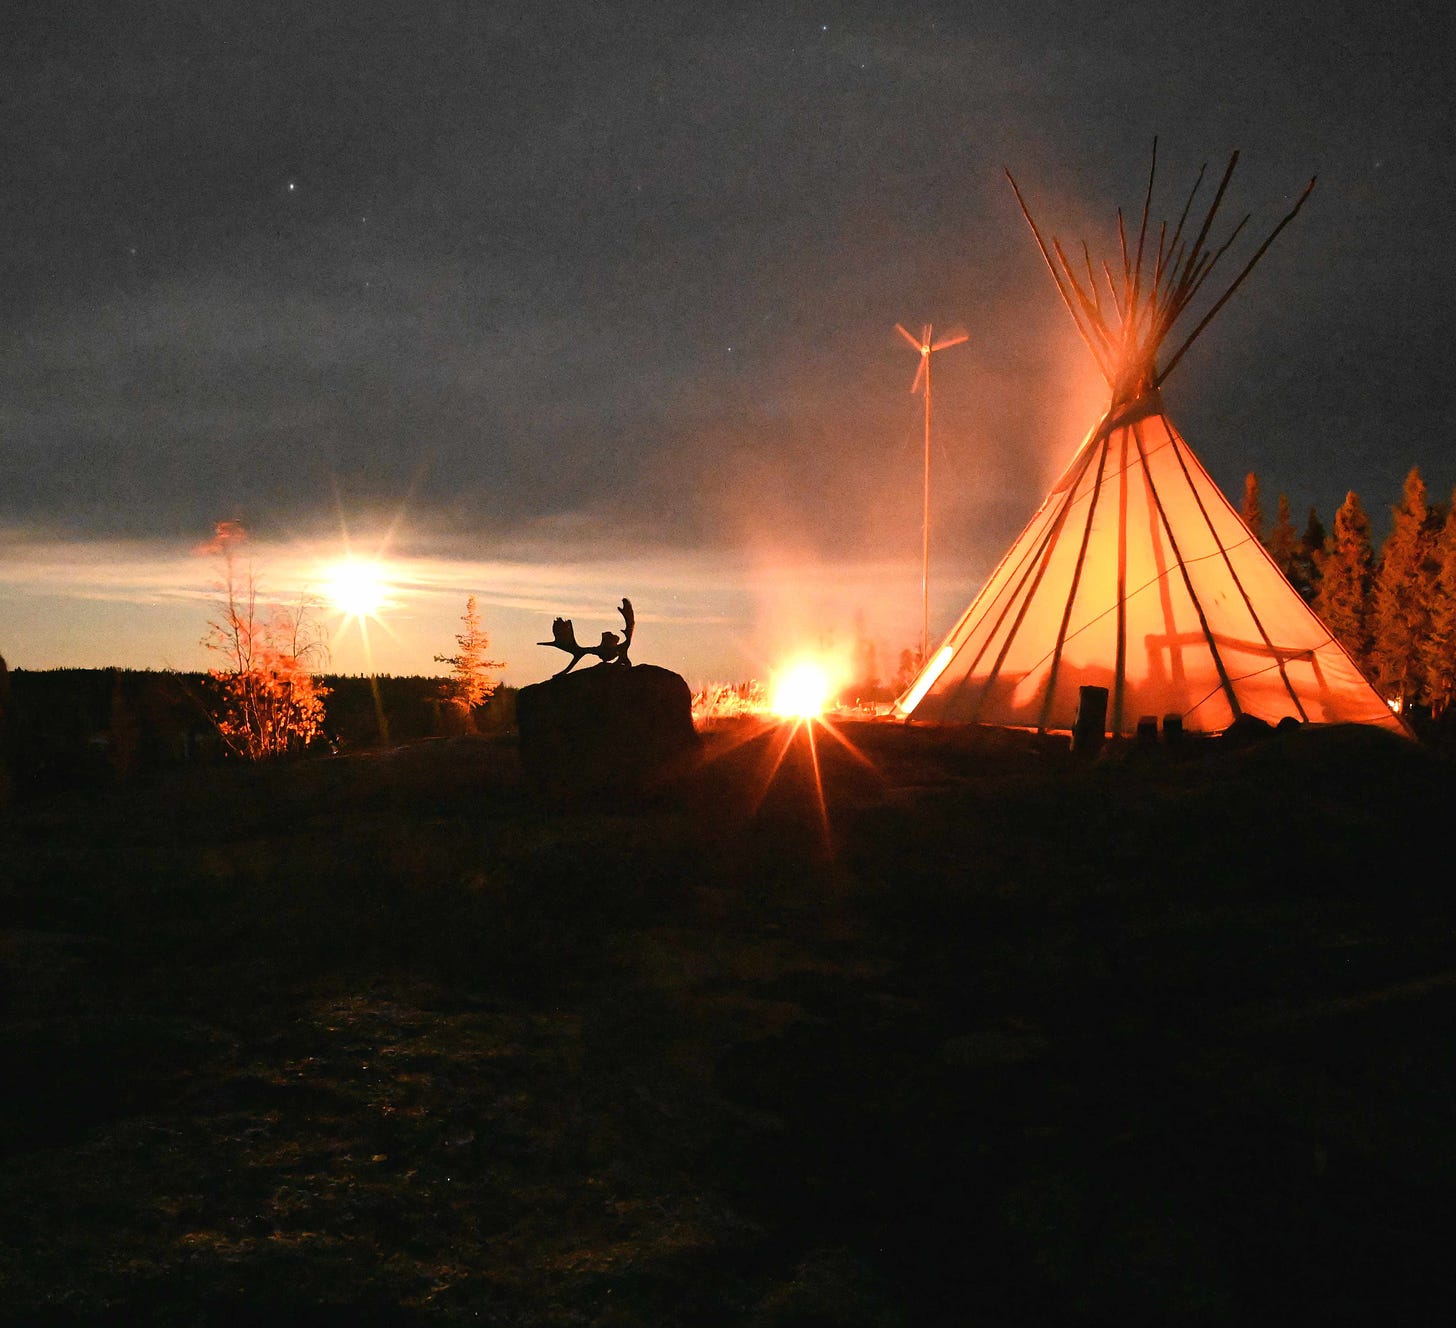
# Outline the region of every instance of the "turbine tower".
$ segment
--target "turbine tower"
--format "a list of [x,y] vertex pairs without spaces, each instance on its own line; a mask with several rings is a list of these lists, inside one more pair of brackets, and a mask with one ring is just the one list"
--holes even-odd
[[932,339],[932,325],[923,325],[921,337],[917,338],[898,322],[895,329],[919,354],[920,362],[910,389],[912,394],[921,388],[923,381],[924,399],[924,448],[922,555],[922,631],[919,656],[923,665],[928,656],[929,634],[929,573],[930,485],[931,390],[931,357],[933,353],[969,340],[966,330],[957,328],[942,336],[938,341]]

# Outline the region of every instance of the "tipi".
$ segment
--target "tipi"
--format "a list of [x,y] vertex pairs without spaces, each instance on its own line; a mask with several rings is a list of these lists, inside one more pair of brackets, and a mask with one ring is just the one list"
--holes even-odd
[[1142,717],[1178,716],[1189,731],[1220,732],[1243,714],[1274,722],[1286,716],[1313,723],[1357,722],[1406,731],[1343,648],[1280,572],[1165,415],[1159,391],[1172,370],[1310,195],[1314,181],[1161,366],[1158,356],[1249,218],[1216,247],[1209,236],[1239,156],[1233,155],[1200,225],[1188,219],[1204,177],[1201,171],[1176,226],[1149,230],[1157,143],[1140,226],[1132,237],[1118,211],[1119,257],[1096,271],[1085,244],[1076,264],[1053,236],[1049,248],[1008,171],[1008,178],[1064,301],[1111,389],[1111,402],[1025,530],[895,707],[901,717],[918,722],[992,724],[1050,730],[1072,729],[1084,685],[1107,689],[1107,731],[1129,735]]

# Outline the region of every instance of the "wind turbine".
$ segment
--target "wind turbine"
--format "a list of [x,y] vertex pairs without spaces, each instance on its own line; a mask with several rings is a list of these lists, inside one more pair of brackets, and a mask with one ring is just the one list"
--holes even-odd
[[931,357],[933,353],[963,343],[969,339],[968,333],[958,327],[937,340],[932,340],[932,325],[924,324],[921,335],[917,338],[898,322],[895,329],[920,354],[920,362],[910,389],[912,394],[924,386],[924,459],[922,561],[922,630],[920,657],[922,663],[928,658],[929,632],[929,589],[930,471],[931,405]]

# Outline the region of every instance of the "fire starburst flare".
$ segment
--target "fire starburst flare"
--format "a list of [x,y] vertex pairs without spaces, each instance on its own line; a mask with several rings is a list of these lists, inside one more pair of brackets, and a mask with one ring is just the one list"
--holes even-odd
[[784,785],[782,796],[792,805],[796,787],[809,795],[824,850],[834,851],[820,742],[822,733],[859,764],[873,770],[873,763],[840,731],[832,717],[839,693],[851,679],[850,660],[830,654],[800,654],[773,672],[767,690],[757,683],[738,687],[708,687],[699,696],[705,712],[711,706],[713,720],[746,721],[720,732],[725,739],[716,756],[726,755],[745,745],[762,738],[751,805],[755,813],[776,781]]
[[815,659],[805,658],[791,664],[775,679],[770,702],[772,713],[784,719],[813,719],[822,716],[834,699],[837,686],[835,676],[825,664]]

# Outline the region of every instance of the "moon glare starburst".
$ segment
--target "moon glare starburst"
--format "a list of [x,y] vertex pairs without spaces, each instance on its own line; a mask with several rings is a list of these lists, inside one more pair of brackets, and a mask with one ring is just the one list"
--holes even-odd
[[354,619],[377,618],[388,599],[389,586],[382,568],[375,562],[348,558],[334,564],[328,571],[323,589],[328,603],[341,614]]

